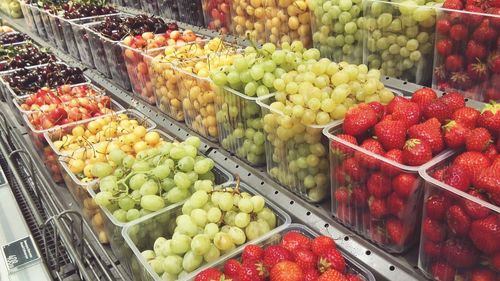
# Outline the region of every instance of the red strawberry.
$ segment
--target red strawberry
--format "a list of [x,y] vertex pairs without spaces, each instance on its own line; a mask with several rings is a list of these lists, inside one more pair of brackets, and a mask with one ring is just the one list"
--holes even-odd
[[378,120],[381,120],[385,115],[385,113],[386,109],[384,105],[379,102],[371,102],[367,104],[377,113]]
[[376,198],[383,198],[387,196],[391,191],[392,190],[391,183],[391,179],[383,175],[382,173],[377,172],[372,174],[369,178],[367,182],[367,189],[369,194],[374,196]]
[[348,279],[340,272],[336,270],[332,269],[330,269],[322,274],[317,280],[318,281],[348,281]]
[[469,62],[473,62],[479,59],[480,60],[485,59],[488,53],[488,52],[485,46],[473,40],[470,40],[467,44],[465,53],[467,58]]
[[467,25],[472,26],[476,26],[480,24],[483,18],[480,14],[484,12],[482,9],[473,5],[467,5],[465,9],[466,11],[471,12],[464,15],[464,21]]
[[315,269],[309,269],[311,270],[306,270],[304,273],[304,280],[302,281],[316,281],[319,277],[320,276],[317,270]]
[[293,260],[292,254],[286,249],[284,247],[277,245],[271,245],[264,250],[264,256],[263,261],[266,268],[270,269],[279,262],[282,261],[286,260],[290,261]]
[[[380,169],[382,173],[389,176],[393,176],[399,174],[401,170],[397,167],[392,164],[393,163],[388,163],[381,161]],[[402,150],[398,149],[393,149],[388,151],[387,151],[384,156],[387,159],[400,164],[403,164],[403,154]]]
[[494,103],[496,102],[491,102],[491,103],[485,106],[481,114],[478,118],[477,122],[477,126],[486,128],[491,134],[491,135],[495,136],[499,134],[500,130],[500,104]]
[[307,249],[301,248],[299,248],[293,252],[294,259],[295,263],[297,263],[302,270],[315,269],[317,262],[318,259],[316,255],[311,251]]
[[461,167],[466,171],[470,178],[474,181],[477,175],[478,175],[484,170],[490,166],[490,162],[488,158],[479,152],[473,151],[467,151],[457,156],[453,161],[453,165],[457,165]]
[[340,187],[336,189],[334,193],[334,197],[337,204],[347,204],[349,201],[350,196],[350,192],[348,188],[344,187]]
[[458,205],[454,205],[448,209],[446,216],[447,223],[449,228],[452,233],[456,235],[461,237],[466,236],[468,232],[471,224],[471,220],[462,208]]
[[467,89],[471,88],[473,82],[469,75],[465,72],[458,71],[452,73],[450,78],[451,86],[458,89]]
[[435,280],[442,281],[454,281],[456,272],[455,268],[454,268],[448,264],[443,262],[435,262],[431,267],[431,272]]
[[392,119],[395,120],[404,122],[407,128],[418,123],[420,121],[421,117],[421,111],[420,107],[417,103],[413,102],[409,102],[405,103],[402,103],[397,106],[395,111],[392,115]]
[[468,151],[477,151],[481,152],[485,150],[492,142],[492,137],[488,130],[480,127],[481,128],[476,128],[470,131],[470,133],[466,136],[465,141],[466,147]]
[[347,180],[345,172],[341,167],[332,167],[332,174],[334,174],[334,178],[337,184],[342,185],[347,183]]
[[452,41],[449,39],[440,39],[436,44],[436,49],[438,53],[442,56],[447,56],[451,54],[453,45]]
[[451,55],[447,57],[445,61],[445,66],[448,71],[455,72],[459,71],[463,69],[464,62],[462,57],[458,55]]
[[468,190],[471,183],[471,179],[470,179],[468,174],[467,173],[461,166],[451,165],[445,171],[443,178],[443,182],[461,191],[467,192],[466,191]]
[[498,152],[495,146],[493,145],[489,145],[483,153],[490,161],[494,161],[496,158],[498,154]]
[[374,132],[377,138],[382,145],[386,150],[396,149],[400,149],[404,146],[406,139],[406,124],[401,121],[396,121],[386,120],[380,122],[376,124],[374,128]]
[[341,252],[336,249],[329,249],[319,256],[318,265],[319,270],[322,274],[323,273],[331,269],[337,270],[338,271],[342,273],[345,271],[346,267],[345,259],[344,258],[341,253]]
[[451,25],[449,21],[445,18],[440,18],[436,23],[436,28],[437,32],[443,35],[447,35],[451,28]]
[[437,181],[441,181],[443,180],[445,171],[447,167],[441,167],[439,168],[438,168],[431,173],[431,175],[433,178],[439,180]]
[[432,102],[425,107],[423,113],[425,118],[427,119],[436,118],[442,123],[446,120],[451,118],[453,111],[445,102],[439,99],[439,100],[432,101]]
[[242,266],[239,261],[238,261],[234,259],[230,259],[224,263],[224,275],[230,278],[237,278],[241,269]]
[[395,96],[389,103],[386,107],[386,110],[388,114],[391,114],[395,112],[397,108],[400,104],[409,102],[409,100],[408,99],[401,96]]
[[264,281],[266,277],[268,274],[268,272],[262,261],[251,260],[249,261],[244,261],[239,272],[238,276],[238,280],[241,281]]
[[458,268],[467,267],[473,266],[477,261],[478,253],[470,243],[466,240],[450,239],[445,242],[443,246],[443,255],[449,264]]
[[372,197],[368,200],[368,202],[370,213],[374,218],[379,219],[383,218],[384,217],[388,214],[388,210],[386,202],[382,199],[379,199]]
[[490,87],[488,89],[487,87],[485,94],[484,93],[484,98],[485,102],[498,101],[500,101],[500,90],[496,88]]
[[320,235],[312,240],[311,243],[311,248],[312,252],[319,256],[329,249],[335,249],[336,247],[335,241],[330,237],[328,236]]
[[477,110],[473,108],[469,107],[465,107],[455,111],[452,116],[452,119],[461,124],[467,128],[472,129],[476,127],[477,120],[480,114],[481,113]]
[[461,93],[457,92],[449,92],[441,97],[439,100],[440,100],[447,105],[449,109],[453,112],[458,109],[465,107],[465,99],[463,95]]
[[487,254],[492,254],[500,251],[500,217],[497,215],[491,215],[486,218],[474,221],[471,225],[470,229],[469,236],[476,247],[483,252]]
[[348,273],[346,276],[347,280],[350,281],[362,281],[365,279],[363,278],[359,275],[351,273]]
[[423,250],[426,256],[427,255],[429,257],[436,258],[442,256],[442,247],[441,243],[435,243],[431,241],[425,241],[423,244]]
[[366,178],[367,174],[367,172],[365,168],[361,166],[355,158],[348,158],[350,159],[346,159],[342,164],[341,167],[344,171],[349,177],[348,179],[355,181],[362,181]]
[[483,43],[488,43],[496,39],[497,33],[493,28],[488,25],[490,24],[482,24],[486,23],[490,20],[486,19],[480,26],[475,29],[472,35],[472,38],[476,41]]
[[218,269],[212,268],[207,268],[199,273],[195,278],[195,281],[213,281],[226,280],[220,278],[224,275],[222,275],[222,271],[221,273]]
[[486,268],[478,268],[480,269],[475,269],[470,272],[469,277],[470,278],[466,280],[475,281],[493,281],[498,280],[498,279],[495,273],[492,271]]
[[[362,165],[369,168],[375,168],[379,165],[380,161],[380,160],[369,155],[364,152],[358,151],[355,152],[355,157],[361,165]],[[371,138],[364,140],[360,147],[378,155],[383,155],[385,152],[382,146],[377,140]]]
[[451,205],[451,202],[449,198],[442,195],[433,195],[427,199],[425,204],[426,216],[435,220],[441,221],[444,219],[446,212]]
[[388,210],[389,213],[397,217],[402,218],[404,215],[405,207],[405,203],[397,194],[393,192],[387,197],[387,201],[386,203]]
[[425,141],[418,139],[409,139],[405,144],[403,151],[403,155],[405,164],[412,166],[419,166],[424,164],[432,159],[432,153],[431,146]]
[[500,51],[496,51],[492,53],[491,53],[488,58],[488,66],[490,70],[494,73],[500,73]]
[[444,226],[437,221],[430,218],[425,218],[423,221],[422,228],[422,232],[425,238],[433,242],[439,242],[443,241],[446,237],[446,230]]
[[283,236],[281,244],[282,247],[291,252],[293,252],[300,248],[302,248],[309,249],[311,241],[309,238],[299,232],[294,231],[290,231]]
[[352,205],[353,203],[354,207],[359,208],[365,207],[367,203],[368,194],[367,193],[366,188],[362,187],[354,187],[352,190],[351,199],[352,197]]
[[408,135],[410,138],[423,140],[429,144],[433,153],[437,153],[441,152],[444,148],[444,142],[443,137],[441,133],[441,126],[439,122],[436,118],[432,118],[422,123],[415,125],[409,128]]
[[417,178],[414,174],[406,173],[402,173],[392,179],[392,189],[393,187],[395,193],[401,198],[406,200],[410,197],[414,190],[417,186],[418,182],[417,183]]
[[389,239],[392,243],[398,246],[402,246],[405,243],[406,237],[405,231],[402,222],[398,219],[394,218],[390,218],[386,220],[386,225],[385,225]]
[[347,112],[344,119],[343,128],[344,133],[349,134],[355,136],[359,136],[363,134],[368,130],[372,128],[378,121],[377,114],[369,105],[363,104],[365,105],[359,105],[358,107],[352,108]]
[[[334,140],[335,141],[331,141],[331,145],[332,153],[343,158],[345,154],[347,154],[352,153],[353,149],[346,145],[338,141]],[[339,134],[335,137],[339,138],[344,141],[350,143],[354,145],[358,145],[357,139],[353,136],[346,134]]]
[[242,255],[242,260],[245,261],[255,261],[262,260],[264,255],[264,250],[260,247],[256,245],[248,244],[244,249]]
[[478,172],[478,176],[472,180],[473,182],[476,188],[476,189],[485,191],[495,203],[495,198],[499,198],[500,194],[500,175],[498,171],[500,171],[500,164],[495,164],[499,162],[495,160],[495,163],[489,167],[486,168]]
[[[473,219],[481,219],[487,217],[490,213],[490,212],[489,208],[481,206],[481,205],[465,198],[462,199],[462,204],[463,208],[468,215]],[[472,191],[468,191],[469,195],[473,196],[481,200],[486,201],[486,197],[482,194],[475,190],[470,190]]]
[[303,279],[304,275],[302,270],[299,266],[299,265],[293,262],[289,261],[281,261],[272,268],[270,272],[270,280],[277,281],[303,281]]
[[465,145],[465,139],[466,135],[470,132],[470,130],[460,123],[455,122],[457,121],[452,120],[443,126],[444,136],[444,140],[448,148],[456,149],[460,148]]
[[467,73],[469,77],[476,81],[485,81],[488,77],[488,69],[486,65],[480,61],[476,61],[478,62],[468,64],[467,67]]
[[462,2],[459,0],[445,0],[443,4],[443,8],[451,9],[456,10],[463,10],[464,7]]

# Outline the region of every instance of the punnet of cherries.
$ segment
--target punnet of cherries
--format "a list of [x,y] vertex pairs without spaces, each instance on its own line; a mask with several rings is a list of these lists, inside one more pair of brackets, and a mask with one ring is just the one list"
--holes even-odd
[[464,91],[471,97],[478,100],[500,100],[500,2],[493,0],[478,1],[474,0],[446,0],[443,4],[444,8],[451,9],[441,13],[437,20],[436,25],[437,36],[436,41],[437,60],[438,64],[434,71],[434,76],[439,90],[447,90],[456,89]]
[[57,58],[49,51],[45,49],[41,49],[31,43],[26,43],[26,44],[11,46],[4,47],[0,47],[0,60],[3,61],[0,65],[0,71],[12,70],[24,67],[35,66],[57,61]]
[[332,281],[361,281],[365,280],[363,276],[359,275],[350,268],[341,252],[336,247],[335,241],[331,237],[325,236],[319,236],[312,239],[296,231],[288,231],[282,238],[280,243],[263,247],[256,245],[249,245],[245,247],[240,258],[227,260],[221,268],[207,268],[196,276],[195,281],[229,280],[234,281]]
[[94,30],[106,37],[114,41],[119,41],[129,35],[135,36],[137,35],[141,35],[146,32],[163,33],[169,30],[171,31],[179,29],[176,23],[165,23],[165,21],[159,17],[143,15],[138,15],[131,17],[124,18],[117,16],[107,17],[103,22],[93,27]]
[[23,33],[19,33],[15,32],[16,33],[5,33],[0,35],[0,44],[4,45],[7,44],[12,44],[21,42],[26,41],[30,39],[29,36]]

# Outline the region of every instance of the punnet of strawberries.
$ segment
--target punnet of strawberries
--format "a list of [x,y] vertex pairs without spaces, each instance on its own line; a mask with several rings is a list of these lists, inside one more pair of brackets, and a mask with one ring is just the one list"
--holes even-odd
[[471,108],[466,107],[464,97],[460,93],[452,92],[439,97],[432,89],[422,88],[413,93],[412,98],[396,97],[386,106],[376,103],[362,104],[348,111],[342,125],[332,128],[330,132],[335,136],[331,141],[332,211],[336,218],[349,227],[391,252],[403,252],[416,242],[416,233],[423,195],[422,182],[418,175],[418,168],[448,148],[447,138],[451,120],[463,120]]
[[[424,201],[420,255],[421,265],[424,271],[437,280],[452,281],[460,277],[466,280],[500,280],[500,207],[500,155],[500,105],[493,102],[480,111],[466,107],[459,110],[454,119],[446,124],[445,143],[458,150],[456,155],[429,168],[426,173],[441,183],[437,185],[429,182],[426,187],[427,191]],[[439,187],[445,183],[455,193]]]
[[450,10],[440,12],[436,24],[437,37],[436,42],[436,66],[434,70],[434,81],[440,90],[447,90],[456,89],[465,92],[468,97],[483,101],[500,100],[500,2],[496,0],[444,0],[443,7]]
[[279,243],[272,243],[263,247],[256,245],[247,245],[238,259],[231,258],[219,267],[209,268],[201,272],[196,276],[195,281],[278,281],[364,281],[368,279],[350,265],[336,246],[335,241],[329,236],[318,236],[313,239],[299,231],[292,230],[283,235]]

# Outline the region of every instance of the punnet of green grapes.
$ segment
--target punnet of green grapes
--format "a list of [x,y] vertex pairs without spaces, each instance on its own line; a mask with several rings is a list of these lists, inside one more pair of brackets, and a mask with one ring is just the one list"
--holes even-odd
[[171,216],[172,223],[161,226],[174,228],[173,232],[163,232],[172,234],[165,237],[157,237],[154,243],[153,249],[142,250],[142,255],[148,262],[156,273],[160,276],[165,276],[172,280],[176,280],[194,271],[204,264],[214,261],[223,255],[232,251],[237,247],[247,242],[257,238],[277,227],[279,223],[277,215],[266,204],[264,197],[246,192],[240,188],[239,178],[232,186],[219,186],[203,185],[197,186],[196,190],[182,206],[182,212],[177,212],[177,217]]
[[128,222],[150,213],[157,211],[169,205],[181,202],[186,199],[194,192],[199,189],[209,189],[213,187],[215,178],[213,171],[214,167],[214,161],[197,153],[200,142],[198,138],[191,137],[182,143],[170,142],[163,142],[160,146],[143,150],[135,156],[129,155],[118,148],[110,152],[109,162],[94,164],[93,169],[93,175],[99,178],[98,189],[94,199],[98,205],[109,210],[118,222]]

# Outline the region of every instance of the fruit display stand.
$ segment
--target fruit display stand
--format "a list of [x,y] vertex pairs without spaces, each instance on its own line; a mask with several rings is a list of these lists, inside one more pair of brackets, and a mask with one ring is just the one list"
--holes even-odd
[[442,8],[437,11],[436,38],[436,43],[432,86],[443,91],[452,91],[457,90],[463,93],[468,98],[480,101],[499,100],[498,82],[497,78],[500,72],[499,64],[500,50],[497,45],[491,42],[497,42],[500,36],[497,31],[500,15],[462,10],[453,10]]
[[[139,280],[150,280],[161,281],[162,277],[152,268],[151,264],[144,256],[141,252],[152,249],[157,249],[154,244],[158,238],[163,237],[166,239],[172,239],[177,222],[175,218],[183,214],[183,205],[177,205],[176,207],[157,213],[156,215],[142,218],[124,228],[123,233],[126,243],[126,249],[127,253],[133,253],[127,255],[132,269],[133,277]],[[291,220],[290,216],[284,211],[270,201],[265,201],[265,207],[271,210],[276,217],[275,228],[262,235],[265,237],[285,228],[290,224]],[[199,265],[183,276],[179,276],[177,280],[192,280],[201,269]],[[252,195],[259,195],[260,193],[250,186],[240,183],[239,189]],[[242,244],[238,245],[237,249],[240,249],[248,243],[255,243],[259,237],[253,240],[246,241]],[[214,188],[215,192],[218,188],[223,189],[227,186],[231,186],[235,183],[227,183],[229,184]],[[228,253],[220,252],[221,259],[230,255]],[[148,229],[151,231],[138,231],[141,229]],[[200,263],[206,263],[206,260]]]

